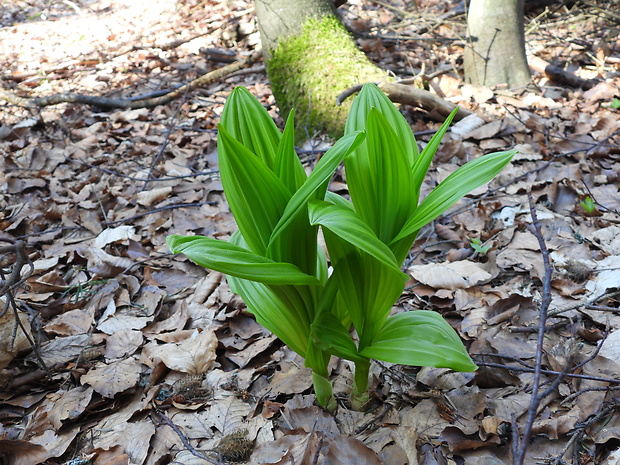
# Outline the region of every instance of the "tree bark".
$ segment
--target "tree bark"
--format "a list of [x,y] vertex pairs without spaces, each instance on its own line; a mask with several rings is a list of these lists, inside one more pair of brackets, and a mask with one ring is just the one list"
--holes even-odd
[[521,87],[527,84],[531,77],[525,50],[523,0],[471,0],[467,16],[468,30],[468,42],[464,55],[465,79],[469,83],[485,86],[491,86],[505,84],[510,88]]
[[336,99],[339,93],[358,84],[385,80],[387,74],[371,63],[362,51],[357,48],[353,40],[334,13],[333,3],[328,0],[256,0],[255,5],[268,77],[282,116],[286,117],[293,107],[296,112],[296,133],[298,141],[317,131],[327,133],[335,137],[342,135],[351,100],[340,106],[336,105]]

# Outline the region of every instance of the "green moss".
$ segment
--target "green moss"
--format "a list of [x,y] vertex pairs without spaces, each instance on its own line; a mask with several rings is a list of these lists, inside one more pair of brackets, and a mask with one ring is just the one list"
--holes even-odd
[[347,99],[343,105],[338,107],[335,102],[338,95],[345,90],[355,85],[384,79],[386,74],[370,62],[361,50],[357,48],[353,40],[336,17],[326,16],[321,19],[311,19],[306,22],[300,34],[281,40],[267,63],[267,70],[271,85],[282,115],[286,117],[292,108],[296,108],[296,134],[299,141],[305,137],[305,127],[311,136],[317,131],[326,133],[335,138],[343,134],[346,118],[353,98]]

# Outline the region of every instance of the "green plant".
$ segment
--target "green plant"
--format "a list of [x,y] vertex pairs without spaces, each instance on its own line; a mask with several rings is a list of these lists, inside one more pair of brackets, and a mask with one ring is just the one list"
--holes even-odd
[[617,98],[613,98],[615,99],[612,99],[609,105],[611,107],[614,109],[620,109],[620,100]]
[[[411,130],[401,114],[375,85],[366,85],[355,100],[347,121],[346,134],[321,159],[308,177],[294,151],[292,113],[282,135],[261,104],[244,88],[236,88],[227,100],[219,128],[218,147],[222,182],[229,205],[239,228],[228,243],[205,237],[172,235],[167,238],[168,247],[175,253],[182,252],[198,264],[227,274],[232,291],[241,296],[258,321],[304,358],[306,366],[311,367],[318,403],[329,408],[335,407],[326,367],[332,354],[355,362],[353,401],[357,407],[366,401],[370,358],[408,365],[427,365],[469,371],[476,369],[456,333],[439,314],[429,311],[407,312],[389,316],[390,310],[403,291],[407,277],[400,268],[420,228],[437,217],[467,193],[492,179],[511,159],[515,152],[504,152],[483,156],[464,165],[433,190],[423,201],[419,202],[420,188],[434,154],[455,113],[451,115],[420,154]],[[351,201],[327,191],[329,178],[344,159]],[[332,269],[329,275],[327,258],[317,242],[318,226],[323,229]],[[351,335],[350,328],[355,328],[356,338]]]
[[[371,358],[399,364],[445,367],[461,371],[471,371],[476,369],[456,333],[439,314],[429,311],[412,311],[389,316],[392,307],[403,291],[407,277],[400,269],[421,227],[435,219],[464,195],[490,180],[510,161],[515,152],[504,152],[483,156],[464,165],[439,184],[423,201],[419,202],[420,189],[434,155],[456,111],[452,113],[420,154],[407,121],[376,86],[366,85],[354,101],[344,133],[349,135],[361,130],[366,131],[366,141],[344,160],[351,202],[329,193],[324,201],[310,201],[311,223],[322,225],[340,297],[334,301],[335,310],[322,316],[314,325],[316,335],[334,354],[353,361],[356,366],[353,391],[353,401],[359,405],[366,402],[369,364]],[[334,316],[349,313],[357,335],[355,342],[347,326],[338,325]]]
[[483,244],[479,238],[475,238],[471,239],[470,244],[471,248],[477,253],[481,255],[485,254],[491,249],[491,245],[483,245]]
[[596,206],[593,200],[590,196],[586,196],[581,202],[580,200],[580,205],[587,214],[591,214],[595,212],[596,208]]

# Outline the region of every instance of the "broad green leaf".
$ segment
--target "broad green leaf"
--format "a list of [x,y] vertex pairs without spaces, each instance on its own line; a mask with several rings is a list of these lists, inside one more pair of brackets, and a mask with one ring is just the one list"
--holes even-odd
[[430,165],[443,138],[450,124],[458,111],[458,107],[456,107],[446,119],[438,131],[434,135],[425,147],[419,157],[417,157],[412,166],[412,172],[415,196],[412,201],[415,207],[417,206],[419,199],[419,194],[421,187]]
[[301,272],[299,268],[289,263],[278,263],[253,253],[239,246],[226,242],[202,236],[191,236],[169,235],[166,240],[169,249],[175,253],[183,253],[198,265],[236,277],[269,284],[284,285],[319,285],[320,283],[316,277]]
[[298,215],[301,209],[305,208],[309,200],[316,198],[324,198],[327,187],[327,183],[342,160],[361,144],[366,134],[362,133],[356,133],[342,138],[334,144],[334,146],[325,153],[303,185],[298,190],[289,201],[283,214],[273,231],[270,242],[270,247],[273,247],[274,242],[291,221]]
[[342,317],[344,313],[348,314],[358,334],[361,349],[369,344],[384,324],[394,303],[403,291],[407,276],[395,267],[388,267],[370,255],[355,247],[326,228],[323,232],[333,266],[333,272],[329,279],[328,285],[334,280],[338,288],[338,295],[332,310],[344,323],[348,321]]
[[343,197],[342,196],[330,191],[327,191],[324,199],[330,203],[335,204],[354,211],[355,210],[353,204],[348,200]]
[[304,182],[307,178],[304,168],[299,159],[294,147],[294,110],[290,111],[282,138],[279,144],[275,160],[274,171],[278,177],[289,190],[292,195]]
[[274,334],[289,347],[301,356],[305,356],[308,349],[308,342],[310,335],[311,320],[307,319],[307,313],[302,304],[291,305],[290,294],[284,298],[281,287],[278,293],[265,284],[228,276],[229,284],[243,300],[251,313],[255,315],[257,322]]
[[400,270],[395,258],[390,249],[378,238],[374,232],[359,216],[356,212],[345,207],[320,200],[312,200],[309,204],[310,223],[319,225],[327,229],[349,243],[371,255],[388,267],[399,272]]
[[[385,116],[373,107],[368,114],[366,144],[368,151],[370,172],[369,176],[374,179],[372,184],[364,185],[354,182],[355,188],[370,190],[369,195],[374,198],[374,204],[370,207],[375,209],[376,224],[369,224],[380,239],[387,244],[398,234],[417,205],[411,201],[416,197],[412,180],[410,160],[400,140],[391,127]],[[362,217],[361,212],[367,205],[361,206],[351,190],[351,197],[356,209]],[[347,167],[354,166],[347,161],[345,163]],[[346,177],[350,180],[351,176]]]
[[265,255],[271,234],[279,220],[291,196],[289,191],[276,175],[257,157],[229,134],[220,124],[218,141],[220,173],[227,200],[239,228],[252,251],[260,255]]
[[325,312],[312,324],[312,333],[314,338],[318,343],[318,347],[322,348],[324,351],[329,352],[338,357],[353,361],[359,361],[364,359],[357,354],[357,348],[348,331],[333,313],[329,312]]
[[371,345],[360,352],[362,356],[399,364],[418,366],[429,366],[452,369],[458,371],[473,371],[478,368],[472,361],[455,331],[439,314],[430,311],[419,310],[397,314],[390,317]]
[[273,170],[276,152],[282,136],[270,115],[258,100],[244,87],[237,87],[229,94],[221,116],[220,126],[225,128],[230,135],[258,157],[269,169]]
[[465,164],[449,176],[432,191],[420,204],[394,241],[395,242],[416,232],[422,227],[439,216],[465,195],[493,179],[510,161],[517,151],[499,152],[482,156]]

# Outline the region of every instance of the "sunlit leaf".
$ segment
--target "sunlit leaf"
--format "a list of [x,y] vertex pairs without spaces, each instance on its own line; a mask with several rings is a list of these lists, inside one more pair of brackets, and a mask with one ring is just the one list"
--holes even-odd
[[393,254],[389,248],[384,243],[380,241],[372,230],[354,211],[339,205],[335,205],[325,201],[314,200],[309,203],[309,212],[311,224],[318,224],[334,233],[351,244],[363,250],[387,266],[399,271],[399,268]]
[[299,212],[302,208],[306,207],[308,202],[314,198],[323,198],[325,195],[327,183],[342,160],[364,140],[365,133],[356,133],[342,138],[333,145],[323,156],[303,185],[298,190],[289,201],[283,214],[278,223],[273,231],[271,238],[271,245]]
[[498,152],[480,157],[465,164],[449,176],[432,191],[420,204],[394,241],[398,240],[415,232],[443,213],[465,195],[493,179],[510,161],[517,151]]
[[307,177],[304,169],[294,148],[294,109],[289,114],[283,135],[279,145],[274,164],[274,172],[283,183],[289,190],[292,195],[303,184]]
[[439,129],[433,136],[420,155],[414,162],[412,166],[412,172],[414,188],[416,193],[413,201],[416,206],[419,200],[419,194],[421,187],[430,165],[443,138],[443,137],[458,111],[458,106],[450,114]]
[[291,196],[290,192],[275,174],[257,157],[234,138],[228,134],[224,127],[220,125],[218,142],[220,173],[227,200],[238,226],[252,251],[261,255],[265,255],[269,239],[285,208]]
[[286,285],[316,285],[320,284],[316,277],[305,274],[292,264],[274,262],[264,257],[255,254],[239,246],[226,242],[202,236],[191,236],[169,235],[166,240],[169,249],[175,253],[183,253],[198,265],[240,278],[247,279],[269,284]]
[[282,135],[269,114],[259,101],[244,87],[237,87],[229,94],[220,119],[220,126],[248,150],[256,155],[269,169],[273,169],[277,151]]

